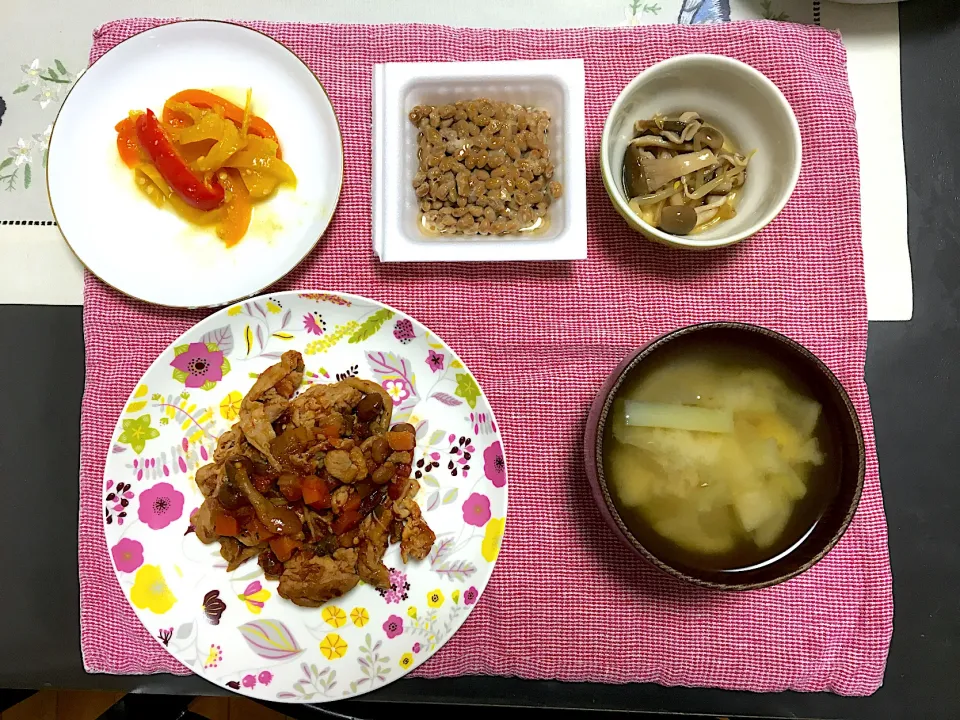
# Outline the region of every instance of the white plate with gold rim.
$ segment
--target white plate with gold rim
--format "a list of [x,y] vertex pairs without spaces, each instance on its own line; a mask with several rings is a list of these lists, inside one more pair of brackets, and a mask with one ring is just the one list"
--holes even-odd
[[[218,21],[184,21],[157,27],[132,37],[110,50],[81,77],[66,99],[54,125],[49,148],[47,179],[51,206],[62,234],[81,262],[104,282],[133,297],[156,304],[181,307],[219,306],[253,294],[282,278],[310,253],[329,224],[339,197],[343,176],[343,147],[336,115],[324,88],[306,65],[286,47],[266,35],[243,26]],[[154,109],[158,113],[169,96],[188,88],[214,90],[241,104],[247,88],[253,89],[253,109],[275,128],[286,160],[297,174],[297,188],[280,187],[276,196],[256,206],[248,234],[233,248],[226,248],[211,229],[194,227],[168,210],[157,209],[134,186],[133,173],[119,160],[114,125],[132,110]]]

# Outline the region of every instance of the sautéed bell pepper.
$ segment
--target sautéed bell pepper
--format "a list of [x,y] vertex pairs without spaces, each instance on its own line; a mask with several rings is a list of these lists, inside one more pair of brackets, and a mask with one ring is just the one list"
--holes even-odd
[[239,180],[236,170],[221,170],[217,177],[227,194],[224,217],[217,229],[218,236],[229,248],[241,240],[246,233],[252,217],[252,208],[248,191],[243,182]]
[[[177,93],[170,97],[165,104],[163,114],[163,120],[165,124],[176,125],[182,123],[181,110],[174,106],[178,103],[185,103],[196,108],[209,109],[221,109],[225,118],[239,125],[243,123],[245,110],[231,102],[211,92],[195,89],[188,89]],[[277,157],[281,157],[278,138],[272,126],[260,117],[251,114],[248,119],[248,129],[250,133],[272,141],[278,144]]]
[[144,114],[139,116],[136,123],[137,138],[154,165],[169,185],[187,204],[200,210],[211,210],[219,206],[224,200],[224,189],[217,183],[208,184],[194,173],[179,155],[165,134],[153,111],[148,109]]
[[296,187],[296,177],[289,165],[282,160],[278,138],[271,125],[251,112],[252,95],[248,90],[246,106],[240,107],[211,92],[200,90],[185,90],[174,95],[165,102],[161,120],[150,110],[133,112],[116,124],[118,156],[133,171],[136,188],[158,208],[168,208],[193,225],[214,227],[219,238],[228,247],[235,245],[249,231],[255,204],[269,199],[281,184]]

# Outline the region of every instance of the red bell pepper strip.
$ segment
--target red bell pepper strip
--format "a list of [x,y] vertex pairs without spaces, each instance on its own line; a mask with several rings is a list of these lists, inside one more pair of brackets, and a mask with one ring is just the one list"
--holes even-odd
[[189,205],[200,210],[207,211],[215,209],[223,203],[225,194],[221,185],[215,180],[209,185],[195,175],[183,159],[178,154],[166,135],[152,110],[147,109],[146,113],[138,117],[136,129],[140,145],[146,152],[161,175],[176,193]]

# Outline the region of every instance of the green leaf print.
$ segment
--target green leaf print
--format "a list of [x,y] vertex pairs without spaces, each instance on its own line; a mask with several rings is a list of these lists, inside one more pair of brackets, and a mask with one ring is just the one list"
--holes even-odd
[[7,157],[1,162],[0,163],[0,170],[4,169],[14,162],[14,159],[11,157]]
[[480,394],[480,390],[472,376],[468,373],[459,373],[456,375],[457,385],[455,395],[464,399],[471,409],[475,409],[477,399]]
[[66,68],[60,60],[56,58],[55,63],[57,68],[62,75],[67,75],[69,74]]
[[764,19],[783,22],[788,21],[790,16],[784,12],[776,12],[772,6],[772,0],[762,0],[761,5],[761,15]]
[[28,163],[24,165],[23,185],[24,189],[28,189],[30,187],[32,180],[32,174],[31,165]]
[[393,317],[395,313],[391,310],[385,309],[381,309],[374,313],[365,321],[359,327],[348,340],[348,343],[355,344],[365,341],[374,335],[383,325],[388,320]]
[[24,92],[29,89],[29,85],[25,84],[23,84],[14,89],[13,94],[19,94]]

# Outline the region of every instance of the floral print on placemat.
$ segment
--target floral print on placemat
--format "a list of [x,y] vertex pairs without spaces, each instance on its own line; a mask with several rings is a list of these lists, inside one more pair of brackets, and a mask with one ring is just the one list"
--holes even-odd
[[[6,191],[29,190],[35,183],[36,172],[45,169],[52,124],[63,98],[86,68],[72,71],[58,58],[48,63],[42,61],[38,57],[29,62],[21,65],[22,76],[19,84],[5,98],[0,98],[0,110],[8,111],[12,117],[17,103],[28,101],[37,104],[42,112],[49,113],[49,120],[45,127],[37,128],[37,132],[20,135],[0,160],[0,188]],[[0,112],[0,125],[3,117],[7,112]]]

